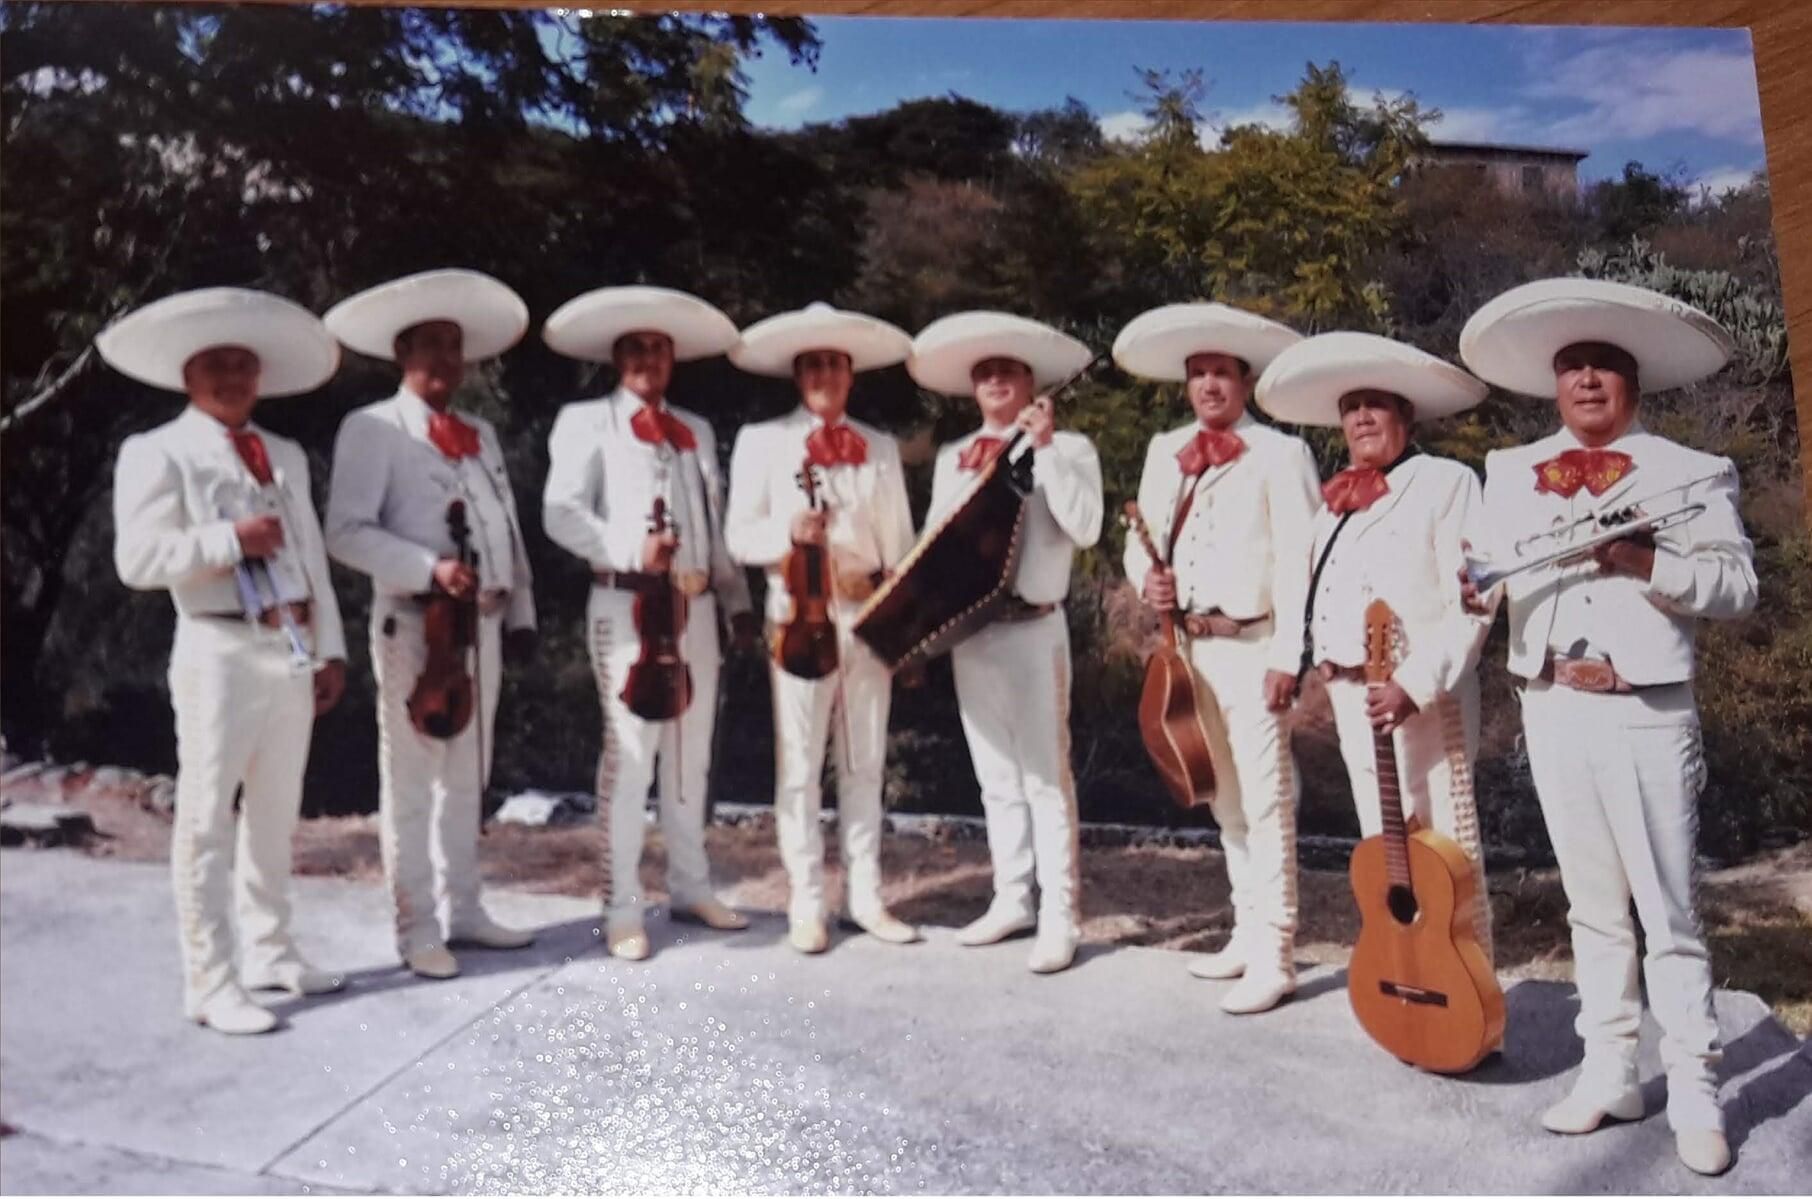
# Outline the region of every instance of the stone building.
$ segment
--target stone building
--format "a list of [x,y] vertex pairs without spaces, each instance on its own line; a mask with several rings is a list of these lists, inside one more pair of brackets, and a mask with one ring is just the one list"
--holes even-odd
[[1431,140],[1416,164],[1422,169],[1471,170],[1488,177],[1499,190],[1508,193],[1540,193],[1556,199],[1575,200],[1579,195],[1578,163],[1588,155],[1584,150],[1487,143]]

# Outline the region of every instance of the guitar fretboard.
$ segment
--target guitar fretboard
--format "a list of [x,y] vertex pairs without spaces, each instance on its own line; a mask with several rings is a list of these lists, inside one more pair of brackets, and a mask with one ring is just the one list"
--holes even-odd
[[1392,735],[1374,730],[1374,755],[1378,782],[1382,835],[1385,848],[1388,875],[1393,886],[1408,888],[1411,884],[1407,840],[1407,830],[1403,815],[1395,749]]

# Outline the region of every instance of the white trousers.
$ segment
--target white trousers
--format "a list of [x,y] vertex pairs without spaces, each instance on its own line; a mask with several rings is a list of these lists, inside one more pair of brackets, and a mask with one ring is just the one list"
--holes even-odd
[[634,593],[594,586],[588,604],[591,661],[601,706],[603,733],[596,787],[606,839],[602,900],[609,918],[640,917],[645,900],[638,870],[644,844],[646,801],[658,768],[660,825],[668,856],[667,879],[672,904],[688,907],[713,897],[704,845],[704,819],[715,722],[721,652],[715,598],[706,593],[692,600],[680,652],[689,667],[693,686],[693,701],[677,720],[652,722],[632,714],[620,696],[642,646],[634,622]]
[[1076,934],[1078,919],[1078,820],[1069,728],[1071,659],[1068,625],[1061,610],[1033,620],[990,625],[952,650],[953,669],[961,719],[981,793],[993,870],[995,903],[1033,913],[1032,889],[1035,878],[1040,896],[1037,911],[1040,928]]
[[[1439,696],[1430,707],[1412,716],[1393,733],[1403,815],[1456,841],[1473,863],[1476,901],[1473,913],[1474,934],[1490,963],[1494,961],[1491,916],[1472,775],[1479,740],[1480,702],[1476,673],[1468,674],[1456,692]],[[1380,797],[1371,723],[1366,714],[1367,686],[1363,682],[1334,678],[1326,684],[1362,834],[1369,838],[1381,832]]]
[[494,727],[501,682],[501,613],[480,617],[475,685],[480,697],[472,719],[456,737],[443,740],[424,735],[411,724],[405,705],[427,661],[423,609],[412,600],[375,595],[371,619],[371,656],[378,689],[380,849],[393,900],[398,951],[403,956],[458,935],[482,916],[477,848],[482,797],[494,755]]
[[[185,1010],[192,1018],[213,994],[234,980],[234,933],[228,909],[236,906],[238,945],[246,970],[262,974],[296,956],[287,930],[292,847],[313,723],[312,676],[290,671],[288,644],[283,633],[235,622],[179,616],[168,674],[176,727],[178,765],[171,856],[174,897],[180,926]],[[234,799],[241,797],[235,829]]]
[[1582,1077],[1612,1087],[1634,1082],[1641,1011],[1635,920],[1639,918],[1647,950],[1643,964],[1648,999],[1662,1032],[1661,1055],[1668,1074],[1668,1117],[1674,1128],[1722,1128],[1713,1074],[1722,1049],[1713,1007],[1710,962],[1693,907],[1697,801],[1705,776],[1697,711],[1689,683],[1625,693],[1587,693],[1535,680],[1521,693],[1527,746],[1533,777],[1567,897],[1580,1008],[1576,1029],[1586,1045]]
[[823,873],[824,847],[820,822],[822,776],[827,742],[835,741],[839,831],[846,874],[846,905],[851,915],[870,916],[882,910],[879,850],[882,819],[882,784],[892,680],[884,665],[840,624],[838,638],[842,669],[818,680],[799,679],[770,661],[776,747],[776,821],[780,853],[790,881],[789,915],[795,920],[823,920],[826,910]]
[[1266,708],[1263,686],[1268,656],[1267,635],[1199,638],[1190,643],[1191,662],[1216,693],[1226,725],[1239,783],[1238,803],[1218,801],[1210,808],[1220,830],[1233,904],[1236,936],[1246,951],[1249,970],[1273,964],[1287,977],[1294,978],[1294,939],[1298,916],[1296,845],[1296,820],[1299,786],[1288,734],[1279,716]]

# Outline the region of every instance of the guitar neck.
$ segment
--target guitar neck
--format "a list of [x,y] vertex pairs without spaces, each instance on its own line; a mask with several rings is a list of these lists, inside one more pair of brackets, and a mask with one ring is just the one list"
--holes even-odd
[[1378,783],[1382,837],[1385,849],[1387,872],[1393,886],[1409,887],[1411,883],[1408,852],[1408,834],[1403,812],[1395,746],[1392,734],[1373,730],[1375,767]]

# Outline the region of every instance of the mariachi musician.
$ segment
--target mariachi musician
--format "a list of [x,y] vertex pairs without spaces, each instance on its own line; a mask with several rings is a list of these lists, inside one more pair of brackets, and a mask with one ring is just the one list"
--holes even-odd
[[[754,637],[746,577],[727,556],[722,535],[723,486],[714,433],[708,421],[667,401],[675,363],[719,356],[736,341],[736,328],[729,318],[700,298],[663,288],[623,285],[590,291],[565,304],[547,320],[543,338],[558,352],[577,359],[612,363],[618,384],[608,396],[564,405],[549,436],[550,468],[543,495],[543,522],[549,538],[587,563],[594,577],[587,608],[588,643],[604,726],[596,786],[606,838],[603,897],[608,952],[635,961],[650,954],[639,871],[649,788],[659,770],[659,805],[672,918],[730,932],[747,927],[747,920],[714,894],[704,840],[706,800],[717,706],[721,612],[742,644]],[[690,677],[690,695],[665,704],[639,702],[644,672],[656,669],[649,657],[662,639],[671,641],[675,668]],[[664,527],[653,527],[657,501]]]
[[338,990],[343,977],[312,968],[300,957],[288,929],[291,852],[314,718],[334,705],[343,690],[345,650],[340,618],[309,488],[308,457],[297,443],[254,426],[250,416],[262,397],[310,392],[331,378],[339,350],[313,313],[277,296],[236,288],[215,288],[169,296],[129,314],[99,334],[96,349],[113,368],[152,387],[186,393],[189,404],[174,420],[124,441],[114,478],[115,565],[127,587],[168,590],[178,615],[169,669],[178,761],[171,857],[188,1017],[225,1034],[256,1034],[276,1027],[277,1016],[251,999],[247,990],[279,989],[300,995]]
[[[1491,923],[1472,777],[1479,736],[1480,696],[1476,667],[1491,618],[1468,610],[1451,584],[1467,543],[1482,540],[1479,478],[1463,463],[1421,452],[1411,441],[1418,422],[1444,418],[1478,405],[1487,388],[1465,371],[1411,346],[1363,333],[1339,332],[1310,337],[1275,358],[1256,391],[1257,406],[1280,422],[1342,429],[1350,464],[1324,484],[1310,554],[1298,567],[1311,578],[1306,617],[1312,670],[1325,682],[1363,836],[1379,835],[1381,818],[1374,730],[1392,735],[1404,815],[1456,841],[1470,859],[1475,879],[1474,937],[1491,962]],[[1387,602],[1401,625],[1391,681],[1373,692],[1365,682],[1365,608],[1380,597]]]
[[[759,322],[745,330],[731,357],[744,371],[792,378],[803,402],[785,416],[743,427],[733,448],[726,539],[733,558],[767,570],[768,618],[779,626],[795,615],[785,569],[796,550],[822,548],[828,561],[838,656],[837,669],[819,678],[803,678],[774,663],[772,681],[777,761],[775,803],[779,848],[790,881],[789,938],[797,951],[818,954],[828,947],[820,808],[820,782],[828,738],[837,745],[838,824],[846,873],[846,911],[851,922],[884,942],[905,943],[919,939],[917,929],[893,916],[882,902],[880,856],[882,774],[891,697],[890,671],[848,631],[856,611],[912,546],[913,531],[899,450],[893,438],[846,415],[855,373],[902,363],[911,346],[904,331],[871,317],[818,304]],[[813,483],[809,497],[801,475]]]
[[[1751,546],[1738,512],[1738,479],[1730,460],[1696,451],[1645,430],[1640,419],[1641,395],[1691,384],[1720,370],[1734,350],[1730,334],[1703,312],[1655,292],[1605,281],[1552,278],[1515,288],[1476,312],[1461,334],[1461,356],[1480,378],[1520,395],[1555,399],[1562,428],[1546,439],[1487,456],[1484,495],[1491,561],[1503,568],[1596,535],[1606,540],[1586,554],[1506,577],[1510,672],[1524,680],[1521,698],[1530,767],[1568,900],[1585,1058],[1569,1095],[1544,1113],[1543,1124],[1554,1133],[1587,1134],[1609,1119],[1638,1119],[1645,1109],[1636,1066],[1643,989],[1660,1027],[1669,1120],[1681,1162],[1700,1174],[1721,1174],[1731,1162],[1714,1072],[1722,1053],[1709,960],[1694,904],[1696,804],[1706,776],[1692,681],[1697,620],[1740,618],[1758,599]],[[1661,531],[1641,529],[1630,518],[1683,515]],[[1636,921],[1642,926],[1645,986],[1639,990]]]
[[[469,363],[501,354],[520,340],[527,323],[526,305],[507,285],[468,270],[435,270],[402,278],[354,295],[327,312],[325,324],[349,349],[397,363],[403,375],[395,395],[349,413],[337,435],[326,525],[328,550],[336,559],[372,578],[371,653],[378,694],[381,853],[393,902],[398,951],[408,969],[423,978],[451,978],[460,971],[450,943],[509,950],[531,944],[533,933],[497,924],[481,905],[477,846],[483,790],[489,776],[504,643],[515,661],[532,653],[536,633],[530,569],[500,444],[489,422],[453,411],[451,402]],[[423,715],[420,697],[431,698],[429,664],[449,654],[459,658],[467,718],[441,727]],[[470,612],[470,648],[444,645],[435,611],[458,611]]]
[[1193,666],[1212,688],[1225,723],[1237,778],[1234,803],[1221,790],[1211,810],[1219,825],[1232,896],[1234,929],[1224,948],[1188,963],[1196,977],[1240,980],[1220,1000],[1222,1010],[1239,1015],[1269,1010],[1295,990],[1294,943],[1297,920],[1295,813],[1299,788],[1284,715],[1291,705],[1303,644],[1301,620],[1318,477],[1311,452],[1302,440],[1253,419],[1246,410],[1256,382],[1271,360],[1301,337],[1278,323],[1217,302],[1167,305],[1140,315],[1122,331],[1114,346],[1115,361],[1132,375],[1182,383],[1196,420],[1151,439],[1137,497],[1157,546],[1171,546],[1169,566],[1154,564],[1137,539],[1128,538],[1124,562],[1128,577],[1149,605],[1162,610],[1182,608]]
[[918,384],[938,393],[972,395],[982,418],[981,428],[942,447],[936,457],[928,526],[963,500],[980,472],[1021,432],[1031,454],[1033,489],[1027,501],[1020,552],[1008,598],[986,625],[950,651],[961,719],[981,793],[993,870],[993,897],[986,913],[957,932],[958,943],[979,947],[1036,927],[1028,968],[1037,973],[1055,973],[1073,963],[1078,939],[1077,801],[1070,757],[1070,643],[1064,609],[1074,553],[1097,543],[1104,511],[1099,454],[1081,433],[1054,431],[1051,400],[1036,393],[1076,374],[1093,356],[1085,344],[1039,322],[1003,313],[979,311],[955,314],[933,322],[916,337],[907,367]]

